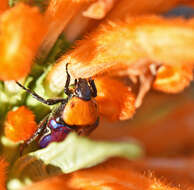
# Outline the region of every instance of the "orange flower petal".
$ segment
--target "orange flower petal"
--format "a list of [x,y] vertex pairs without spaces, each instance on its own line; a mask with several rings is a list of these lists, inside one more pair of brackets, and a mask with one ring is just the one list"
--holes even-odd
[[185,87],[189,86],[190,83],[193,78],[193,65],[191,64],[186,64],[184,65],[166,66],[162,66],[158,71],[156,79],[154,82],[153,87],[154,89],[169,93],[177,93],[182,91]]
[[6,173],[7,175],[6,171],[7,167],[8,167],[8,163],[2,158],[0,156],[0,190],[6,190],[6,183],[5,185],[6,181]]
[[[130,17],[124,21],[120,21],[112,22],[110,21],[99,27],[85,39],[78,42],[74,50],[70,51],[66,55],[62,57],[58,64],[61,65],[69,62],[69,70],[72,76],[76,78],[86,78],[102,74],[107,71],[109,75],[128,75],[133,81],[137,81],[137,77],[139,78],[141,84],[135,105],[139,107],[144,96],[151,86],[159,65],[167,65],[180,67],[180,65],[188,65],[188,63],[193,63],[194,59],[194,44],[192,43],[194,40],[194,20],[176,19],[167,19],[155,16],[141,16],[143,17],[132,18]],[[192,67],[187,66],[190,73],[192,72]],[[182,85],[184,89],[186,85]]]
[[136,64],[140,63],[140,61],[165,64],[166,65],[175,65],[191,63],[194,59],[193,47],[194,33],[194,20],[176,19],[167,19],[155,16],[142,16],[134,18],[130,17],[124,21],[108,22],[101,26],[86,38],[78,42],[74,50],[70,51],[64,56],[61,58],[60,63],[70,63],[69,69],[73,77],[77,78],[79,77],[86,78],[91,77],[111,69],[118,70],[125,70]]
[[99,78],[95,78],[95,82],[97,89],[97,95],[96,99],[99,109],[100,115],[104,116],[110,120],[123,120],[131,118],[134,115],[135,111],[135,97],[133,93],[131,91],[130,87],[126,86],[121,82],[117,80],[109,78],[110,77],[97,77]]
[[44,42],[42,48],[46,48],[50,49],[53,45],[58,37],[65,28],[72,18],[82,9],[84,5],[87,5],[88,1],[84,0],[79,1],[81,0],[76,1],[72,0],[51,0],[45,14],[45,19],[46,21],[49,25],[46,37],[45,36]]
[[162,183],[157,179],[152,176],[151,177],[147,177],[140,174],[136,172],[130,168],[129,162],[127,162],[123,164],[119,162],[113,163],[115,162],[108,161],[110,162],[105,162],[105,163],[95,167],[73,173],[73,176],[69,183],[70,187],[74,187],[76,189],[91,190],[89,189],[101,190],[105,189],[118,190],[169,190],[178,190],[178,188],[174,188],[166,185]]
[[180,188],[172,187],[168,186],[161,182],[157,179],[152,176],[148,177],[136,172],[132,169],[129,161],[122,159],[116,160],[111,160],[92,168],[86,169],[79,171],[77,171],[71,174],[58,176],[57,177],[53,177],[31,185],[22,190],[39,189],[37,190],[45,189],[49,190],[51,189],[60,190],[64,189],[71,190],[92,190],[102,190],[106,189],[115,190],[177,190]]
[[20,107],[14,111],[9,111],[4,125],[5,129],[5,136],[11,140],[15,142],[16,142],[29,139],[36,130],[37,129],[37,125],[35,121],[35,117],[33,113],[27,107],[23,106]]
[[[172,0],[167,2],[164,0],[157,1],[153,1],[131,0],[130,3],[126,0],[119,1],[117,0],[56,0],[51,0],[45,15],[45,19],[49,24],[49,29],[41,49],[42,50],[40,56],[42,58],[46,56],[55,42],[58,37],[65,29],[66,37],[69,41],[73,41],[85,32],[89,31],[94,25],[98,24],[92,19],[101,19],[108,15],[108,18],[116,18],[116,19],[120,18],[124,15],[129,14],[137,14],[154,13],[163,12],[168,10],[183,2],[180,0]],[[115,8],[112,10],[113,6]]]
[[43,20],[43,16],[39,12],[38,8],[33,7],[20,3],[8,10],[1,15],[1,23],[0,27],[1,31],[0,38],[0,80],[17,80],[25,76],[29,73],[31,66],[33,62],[33,59],[45,33],[45,25]]
[[107,13],[111,10],[116,0],[60,0],[50,0],[48,8],[45,14],[45,21],[49,24],[49,28],[46,35],[42,46],[41,45],[41,50],[40,57],[43,58],[47,55],[58,37],[64,30],[67,41],[73,41],[85,32],[91,29],[91,28],[98,23],[93,19],[101,19],[105,17]]
[[[51,0],[47,9],[45,13],[45,20],[47,24],[48,22],[48,30],[43,42],[42,47],[41,45],[40,57],[43,58],[47,55],[54,44],[59,35],[63,32],[63,30],[70,30],[70,33],[66,31],[67,35],[66,34],[67,39],[71,41],[72,36],[76,36],[77,38],[77,32],[79,33],[82,29],[82,25],[85,29],[88,23],[88,17],[87,19],[83,17],[82,13],[86,7],[90,5],[93,1],[91,0]],[[77,22],[75,19],[76,27],[73,23],[73,29],[67,29],[68,25],[72,25],[72,23],[76,17],[79,17]]]
[[164,176],[170,180],[168,181],[178,186],[182,185],[190,187],[192,190],[194,187],[193,178],[194,162],[194,158],[192,157],[187,157],[167,158],[163,158],[161,157],[157,158],[153,158],[149,157],[144,159],[131,162],[131,164],[134,168],[139,170],[142,171],[151,171],[155,172],[153,173],[160,177],[164,177]]

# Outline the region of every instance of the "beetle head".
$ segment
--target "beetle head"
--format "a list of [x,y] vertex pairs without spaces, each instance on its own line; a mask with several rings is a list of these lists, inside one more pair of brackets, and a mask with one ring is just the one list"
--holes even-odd
[[92,97],[95,97],[94,92],[94,90],[90,83],[89,83],[87,79],[78,78],[80,79],[76,80],[75,84],[75,88],[74,95],[75,96],[86,101],[88,101],[92,99]]

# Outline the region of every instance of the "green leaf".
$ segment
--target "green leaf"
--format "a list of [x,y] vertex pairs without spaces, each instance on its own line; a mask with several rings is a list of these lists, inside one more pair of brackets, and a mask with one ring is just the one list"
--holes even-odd
[[122,157],[130,159],[134,159],[142,156],[143,152],[139,145],[132,142],[119,142],[97,141],[91,140],[86,137],[79,136],[75,133],[71,133],[63,142],[56,142],[52,143],[45,148],[28,154],[24,156],[17,160],[13,168],[12,173],[12,179],[20,179],[22,183],[26,179],[30,179],[33,181],[37,181],[52,175],[62,173],[69,173],[77,170],[94,166],[106,160],[111,157]]
[[65,173],[72,172],[82,168],[87,168],[98,164],[102,162],[111,157],[119,156],[127,158],[132,159],[136,158],[142,155],[142,149],[138,145],[133,143],[119,142],[108,142],[94,141],[89,139],[85,137],[79,136],[73,133],[68,136],[66,140],[60,143],[54,143],[50,144],[47,148],[31,153],[30,152],[30,156],[34,156],[42,160],[46,164],[50,164],[54,166],[58,167]]

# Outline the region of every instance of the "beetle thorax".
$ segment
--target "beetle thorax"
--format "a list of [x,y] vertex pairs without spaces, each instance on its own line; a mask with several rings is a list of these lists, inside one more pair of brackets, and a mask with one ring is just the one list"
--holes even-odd
[[91,101],[86,101],[77,97],[72,97],[68,102],[65,107],[62,114],[62,119],[63,117],[64,122],[71,126],[75,125],[76,126],[83,126],[90,125],[94,124],[97,120],[98,116],[98,110],[96,102],[94,99],[89,100]]

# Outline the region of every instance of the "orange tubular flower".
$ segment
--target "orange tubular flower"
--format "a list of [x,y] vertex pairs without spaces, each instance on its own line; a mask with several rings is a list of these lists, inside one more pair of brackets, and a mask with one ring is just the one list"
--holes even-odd
[[33,113],[27,107],[23,106],[22,106],[17,109],[18,110],[13,111],[9,111],[7,115],[7,118],[4,125],[5,129],[5,136],[11,140],[15,142],[16,142],[29,139],[36,130],[37,129],[37,125],[35,121],[35,117]]
[[8,164],[4,159],[0,157],[0,190],[6,190],[6,183],[5,185],[6,181],[6,170],[8,166]]
[[48,24],[48,30],[46,35],[42,46],[42,50],[47,51],[42,53],[48,53],[48,50],[49,51],[55,42],[58,37],[65,28],[72,18],[76,15],[79,10],[84,9],[82,8],[88,4],[88,1],[86,0],[80,0],[76,1],[70,0],[51,0],[45,14],[45,19]]
[[29,72],[32,64],[33,63],[33,59],[45,33],[45,29],[46,29],[43,18],[38,9],[39,8],[32,7],[19,3],[14,7],[8,10],[1,15],[1,23],[0,27],[1,31],[0,36],[0,80],[17,80],[21,78],[26,76]]
[[87,170],[79,171],[74,173],[72,178],[69,183],[71,187],[77,187],[77,189],[89,190],[92,189],[101,190],[105,189],[118,190],[133,190],[131,189],[138,190],[178,190],[178,188],[175,188],[169,187],[163,184],[155,178],[149,178],[144,176],[137,173],[131,169],[120,168],[120,163],[116,163],[118,164],[117,166],[109,164],[103,164],[99,166]]
[[155,16],[141,16],[143,17],[129,18],[126,21],[114,23],[110,22],[100,26],[96,31],[89,35],[86,39],[79,41],[79,42],[73,51],[68,52],[60,61],[60,63],[71,63],[69,66],[71,73],[75,78],[78,77],[88,78],[110,69],[123,69],[130,68],[134,63],[138,64],[138,61],[149,61],[169,65],[177,65],[181,63],[191,63],[194,59],[194,55],[193,51],[194,27],[193,20],[175,19],[167,19]]
[[97,95],[96,99],[99,109],[100,115],[104,116],[110,120],[123,120],[131,118],[134,115],[135,111],[135,97],[128,86],[126,86],[121,82],[117,80],[109,78],[110,77],[97,77],[99,78],[95,78],[95,82],[97,89],[98,94]]
[[112,190],[178,190],[178,188],[165,185],[155,178],[151,177],[147,177],[136,172],[130,168],[129,161],[121,160],[117,161],[108,161],[95,167],[75,172],[71,174],[67,175],[63,175],[51,178],[34,184],[23,189],[23,190],[38,189],[45,189],[49,190],[51,189],[60,190],[65,189],[70,190],[68,189],[74,190],[78,189],[85,190],[92,190],[90,189],[99,190],[109,189]]
[[[174,19],[167,19],[155,16],[144,16],[140,17],[134,18],[129,17],[125,21],[113,22],[109,21],[99,27],[85,39],[78,42],[75,49],[69,52],[60,60],[59,64],[71,63],[69,66],[69,70],[72,76],[76,78],[81,77],[86,78],[101,74],[108,70],[110,74],[122,75],[127,75],[136,82],[136,77],[140,77],[141,86],[138,98],[137,96],[136,106],[139,106],[144,95],[150,88],[154,77],[153,76],[157,74],[157,70],[160,65],[168,65],[172,67],[176,67],[183,64],[193,63],[194,59],[193,45],[194,37],[194,20]],[[189,73],[192,72],[192,65],[189,69]],[[191,77],[187,77],[186,81]],[[185,85],[181,88],[184,89]],[[179,93],[180,89],[177,90]]]
[[48,8],[45,14],[45,19],[49,26],[47,33],[47,35],[45,36],[43,44],[41,48],[41,52],[40,56],[42,57],[46,56],[60,34],[65,30],[67,40],[72,41],[74,40],[85,31],[87,31],[94,23],[91,21],[94,19],[102,19],[106,14],[113,6],[115,2],[115,0],[51,0],[49,4]]
[[50,49],[53,45],[59,35],[65,30],[66,37],[69,41],[73,41],[86,31],[90,30],[92,26],[97,24],[95,20],[103,19],[108,13],[108,19],[113,18],[117,19],[129,13],[134,15],[135,14],[155,13],[164,12],[180,4],[184,4],[186,2],[183,0],[171,0],[167,2],[164,0],[157,1],[151,0],[147,1],[137,0],[130,0],[130,4],[128,0],[117,1],[119,0],[51,0],[45,15],[45,19],[49,24],[49,29],[41,49],[43,54],[39,55],[43,57],[47,55]]

